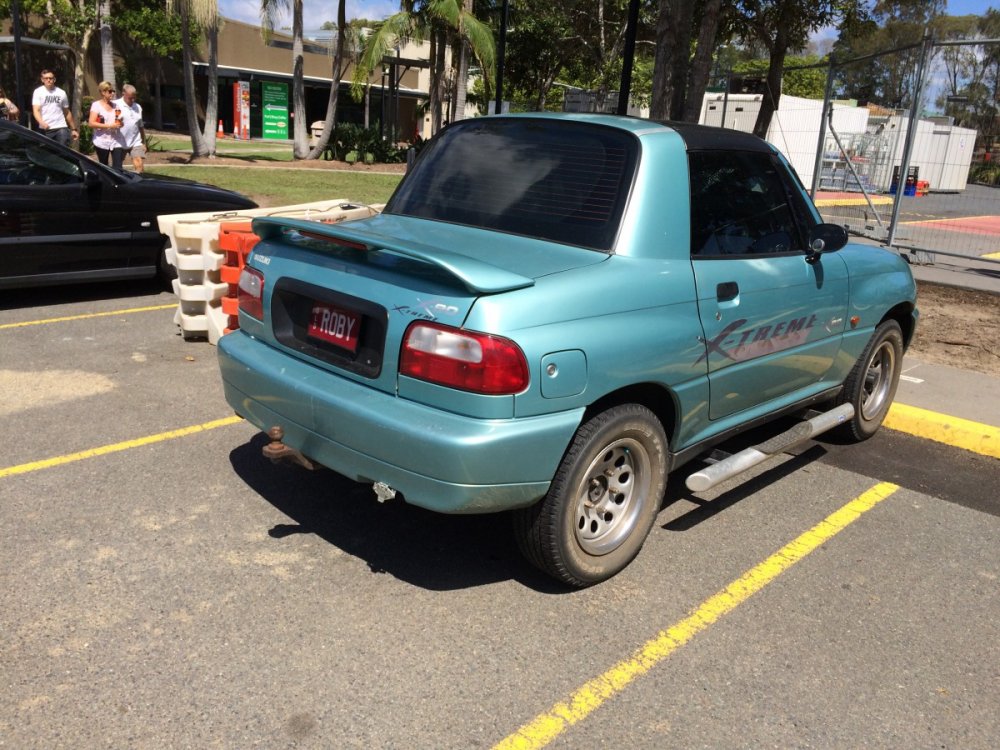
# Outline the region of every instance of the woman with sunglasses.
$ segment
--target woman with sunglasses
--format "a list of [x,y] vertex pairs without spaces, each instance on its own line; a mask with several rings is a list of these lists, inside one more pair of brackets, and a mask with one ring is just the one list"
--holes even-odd
[[115,169],[122,169],[125,150],[125,144],[121,134],[121,128],[123,123],[121,111],[113,102],[115,93],[114,86],[105,80],[99,84],[100,98],[92,102],[88,122],[93,132],[92,140],[99,162],[105,165],[111,164]]

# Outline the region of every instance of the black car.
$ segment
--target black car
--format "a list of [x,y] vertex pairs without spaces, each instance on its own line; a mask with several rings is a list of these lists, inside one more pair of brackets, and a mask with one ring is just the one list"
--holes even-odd
[[157,227],[157,216],[198,211],[233,211],[256,207],[255,203],[242,194],[185,180],[141,175],[114,170],[15,123],[0,121],[0,289],[21,287],[172,275],[173,268],[166,263],[164,251],[169,242]]

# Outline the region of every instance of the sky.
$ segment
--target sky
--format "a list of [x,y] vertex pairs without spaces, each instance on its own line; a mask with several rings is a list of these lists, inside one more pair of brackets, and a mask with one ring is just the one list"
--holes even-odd
[[[399,0],[347,0],[347,19],[362,17],[374,20],[384,18],[399,10]],[[337,0],[304,0],[304,23],[307,29],[316,29],[326,21],[336,21]],[[220,10],[223,16],[254,24],[259,23],[260,0],[219,0]],[[1000,9],[1000,0],[947,0],[948,12],[952,15],[983,14],[990,7]],[[290,14],[284,25],[290,26]]]
[[[348,20],[362,17],[373,20],[382,19],[398,11],[400,6],[399,0],[347,0],[346,12]],[[336,21],[337,0],[304,0],[304,25],[307,32],[318,29],[325,21]],[[219,0],[219,8],[222,16],[255,25],[259,23],[260,0]],[[982,15],[990,7],[1000,10],[1000,0],[947,0],[947,12],[952,15]],[[825,28],[816,33],[813,38],[821,53],[826,52],[837,36],[835,28]],[[277,28],[290,27],[290,13],[286,13],[285,22],[277,24]],[[934,91],[928,97],[929,102],[934,100]]]
[[947,6],[949,15],[981,15],[985,13],[987,9],[991,7],[1000,10],[1000,2],[996,0],[948,0]]
[[[399,0],[347,0],[346,13],[348,20],[362,17],[374,20],[382,19],[398,11],[400,6]],[[336,21],[337,7],[337,0],[303,0],[304,14],[304,25],[307,30],[317,29],[326,21]],[[220,13],[225,17],[253,24],[259,24],[261,0],[219,0]],[[291,26],[291,14],[286,13],[286,23],[277,26]]]

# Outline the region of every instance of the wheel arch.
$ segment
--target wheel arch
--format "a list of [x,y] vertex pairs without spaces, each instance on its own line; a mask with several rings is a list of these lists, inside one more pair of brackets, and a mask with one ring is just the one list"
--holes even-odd
[[584,422],[597,414],[619,405],[630,403],[636,403],[646,407],[658,418],[671,445],[673,443],[678,411],[676,395],[667,388],[657,383],[637,383],[608,393],[588,406],[582,421]]
[[879,324],[891,319],[896,321],[902,330],[904,347],[904,353],[911,343],[915,333],[916,321],[914,314],[915,305],[910,302],[902,302],[893,307],[884,315]]

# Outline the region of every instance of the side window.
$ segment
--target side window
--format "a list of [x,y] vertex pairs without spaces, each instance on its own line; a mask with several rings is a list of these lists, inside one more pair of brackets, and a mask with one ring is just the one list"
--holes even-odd
[[0,136],[0,184],[21,185],[56,185],[82,183],[82,171],[78,160],[67,156],[48,144],[25,138],[13,131],[1,131]]
[[696,257],[760,256],[803,251],[805,246],[802,222],[807,215],[803,206],[793,204],[798,198],[783,167],[770,154],[762,152],[694,151],[689,153],[691,188],[691,254]]

